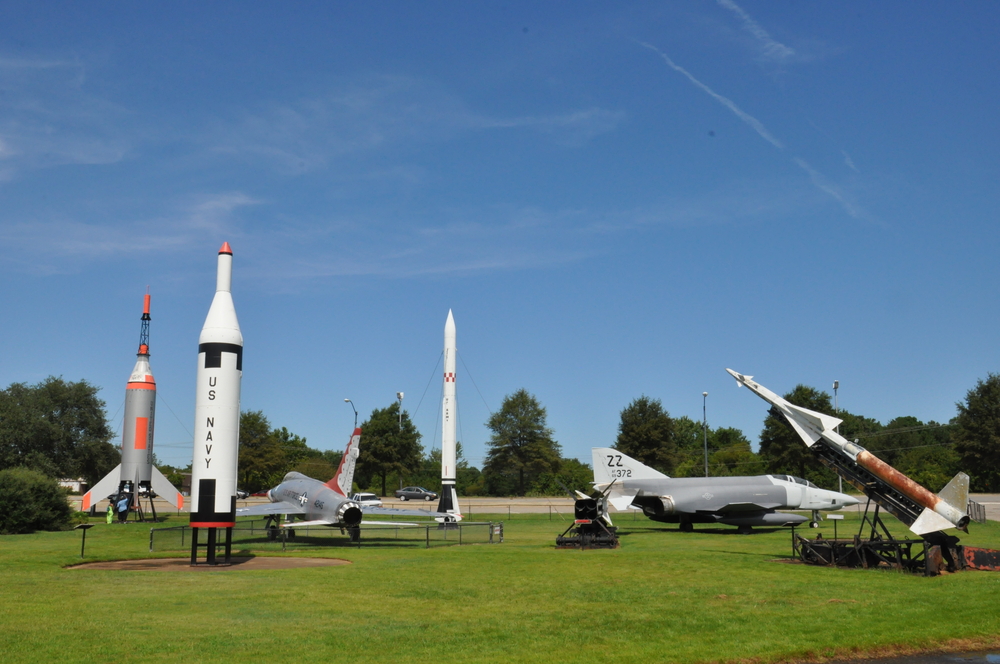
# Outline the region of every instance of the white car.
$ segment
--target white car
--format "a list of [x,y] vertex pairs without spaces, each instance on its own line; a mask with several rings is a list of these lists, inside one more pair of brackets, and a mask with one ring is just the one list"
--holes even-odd
[[362,506],[368,506],[381,507],[383,504],[381,499],[374,493],[356,493],[351,496],[351,500],[352,500],[358,503]]

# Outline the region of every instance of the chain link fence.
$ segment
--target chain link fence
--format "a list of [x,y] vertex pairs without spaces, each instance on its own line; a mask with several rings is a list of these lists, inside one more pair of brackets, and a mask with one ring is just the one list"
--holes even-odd
[[[494,544],[503,542],[503,522],[461,522],[454,524],[380,525],[376,522],[367,522],[353,540],[346,529],[324,526],[311,526],[296,528],[277,528],[262,519],[239,521],[232,531],[232,549],[234,553],[240,551],[293,551],[323,546],[335,548],[380,547],[429,547],[469,544]],[[188,550],[191,545],[191,526],[150,529],[149,552]]]

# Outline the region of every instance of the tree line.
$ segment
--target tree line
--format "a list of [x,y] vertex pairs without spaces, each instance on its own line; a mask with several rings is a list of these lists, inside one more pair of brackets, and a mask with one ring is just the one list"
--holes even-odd
[[[991,373],[968,391],[949,423],[925,422],[913,416],[899,416],[884,424],[866,416],[842,410],[834,412],[829,394],[802,384],[783,396],[791,403],[841,418],[840,434],[858,443],[928,488],[937,491],[960,469],[971,475],[973,491],[1000,491],[1000,374]],[[836,486],[836,476],[813,456],[774,408],[770,409],[759,434],[757,452],[743,431],[728,427],[710,428],[686,416],[672,417],[659,400],[642,395],[621,409],[616,440],[607,443],[668,475],[682,477],[704,475],[704,444],[707,437],[709,475],[792,474],[826,487]],[[86,381],[70,382],[51,376],[37,384],[15,383],[0,391],[0,470],[26,468],[51,478],[83,477],[93,485],[121,461],[98,389]],[[561,494],[567,489],[588,491],[592,475],[588,464],[562,456],[562,448],[548,424],[546,408],[524,388],[505,397],[500,408],[484,423],[491,433],[482,469],[471,466],[462,456],[460,443],[456,483],[459,495],[520,496]],[[439,491],[441,450],[424,451],[421,434],[396,401],[385,408],[376,408],[361,425],[364,433],[355,475],[356,488],[387,494],[400,485],[421,485]],[[240,488],[254,493],[277,485],[289,470],[325,480],[334,475],[343,451],[310,449],[306,440],[283,427],[273,427],[262,411],[241,412],[238,481]],[[185,468],[161,467],[167,477],[179,487]]]

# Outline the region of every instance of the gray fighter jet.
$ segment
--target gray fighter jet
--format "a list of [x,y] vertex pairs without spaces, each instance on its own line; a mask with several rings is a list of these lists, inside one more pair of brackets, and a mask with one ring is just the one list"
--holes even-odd
[[786,475],[740,476],[701,478],[671,478],[612,448],[592,448],[595,488],[602,491],[609,487],[608,500],[616,509],[639,508],[652,520],[668,523],[680,523],[680,531],[692,531],[694,523],[720,524],[737,526],[740,533],[750,533],[753,526],[785,526],[801,524],[809,520],[805,515],[776,512],[780,509],[807,510],[812,512],[811,526],[818,526],[819,510],[835,510],[860,503],[857,499],[842,493],[822,489],[803,479]]
[[354,471],[359,451],[361,428],[355,428],[335,476],[325,483],[297,472],[288,472],[281,483],[266,493],[271,503],[236,509],[237,516],[266,516],[270,518],[276,532],[281,515],[303,518],[279,523],[282,528],[293,528],[311,526],[327,526],[338,527],[350,533],[352,539],[357,539],[364,515],[414,516],[448,518],[454,519],[456,515],[422,510],[410,510],[364,506],[350,499]]

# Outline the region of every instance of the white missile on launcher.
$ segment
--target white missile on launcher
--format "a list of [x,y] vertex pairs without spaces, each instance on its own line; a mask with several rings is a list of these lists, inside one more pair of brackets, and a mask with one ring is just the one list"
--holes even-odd
[[156,396],[156,385],[149,363],[150,294],[144,295],[144,306],[141,322],[140,342],[136,362],[127,384],[122,433],[121,464],[98,482],[83,497],[81,508],[85,512],[109,495],[128,494],[133,513],[141,516],[140,499],[146,498],[150,500],[155,496],[159,496],[178,509],[183,509],[184,498],[153,464],[153,446]]
[[734,377],[740,386],[745,386],[776,408],[808,447],[821,443],[867,471],[872,475],[923,509],[910,526],[910,530],[919,535],[950,528],[966,529],[970,519],[967,514],[968,502],[969,476],[959,472],[937,496],[860,446],[845,439],[835,429],[843,421],[838,418],[810,410],[791,403],[744,375],[727,368],[727,372]]
[[219,250],[217,272],[217,289],[199,338],[191,495],[192,565],[197,561],[198,529],[208,529],[207,562],[215,565],[216,530],[226,528],[226,562],[230,560],[231,530],[235,523],[243,340],[231,293],[233,255],[227,241]]
[[442,485],[438,511],[455,514],[457,519],[461,518],[456,490],[457,438],[456,434],[457,412],[456,389],[456,328],[452,312],[449,310],[444,330],[444,363],[442,417]]

